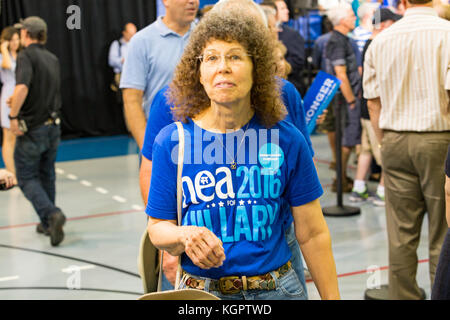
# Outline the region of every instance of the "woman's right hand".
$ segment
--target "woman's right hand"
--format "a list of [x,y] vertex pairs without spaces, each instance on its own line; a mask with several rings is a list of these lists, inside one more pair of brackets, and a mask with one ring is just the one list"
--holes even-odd
[[208,229],[204,227],[189,226],[184,228],[184,240],[185,252],[195,265],[203,269],[217,268],[223,265],[223,262],[226,258],[223,247],[222,241],[212,232]]

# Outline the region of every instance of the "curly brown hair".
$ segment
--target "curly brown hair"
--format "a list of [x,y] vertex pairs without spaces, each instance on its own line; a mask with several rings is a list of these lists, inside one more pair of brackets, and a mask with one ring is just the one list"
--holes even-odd
[[253,86],[251,90],[251,105],[260,124],[269,129],[283,119],[287,113],[286,109],[280,97],[281,83],[275,76],[275,70],[274,43],[268,30],[256,19],[241,11],[229,10],[225,12],[209,12],[201,21],[193,32],[179,64],[175,71],[174,78],[167,93],[167,97],[173,106],[172,110],[175,120],[187,121],[187,118],[192,118],[210,107],[211,102],[200,81],[200,62],[198,58],[207,44],[212,40],[218,40],[230,42],[236,41],[244,47],[252,58],[253,66]]

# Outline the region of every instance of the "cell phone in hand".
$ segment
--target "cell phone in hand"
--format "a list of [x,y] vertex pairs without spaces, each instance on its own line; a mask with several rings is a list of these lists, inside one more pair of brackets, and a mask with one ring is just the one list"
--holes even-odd
[[28,130],[25,120],[19,120],[18,125],[18,126],[21,132],[22,131],[24,133],[26,133]]

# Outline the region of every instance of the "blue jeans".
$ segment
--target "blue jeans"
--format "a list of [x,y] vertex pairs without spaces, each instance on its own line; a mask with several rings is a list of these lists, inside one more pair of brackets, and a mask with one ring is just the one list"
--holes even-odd
[[304,269],[301,251],[295,234],[294,224],[292,223],[290,227],[285,231],[285,236],[292,254],[291,260],[292,267],[296,273],[299,280],[303,288],[305,295],[306,299],[308,299],[307,289],[304,274]]
[[[223,294],[218,291],[210,291],[209,286],[211,279],[198,277],[196,278],[205,280],[205,291],[209,292],[223,300],[307,300],[306,293],[294,269],[290,269],[286,274],[279,278],[272,272],[271,273],[276,283],[276,289],[272,290],[255,290],[241,291],[235,294]],[[180,284],[180,289],[185,289],[187,288],[185,284]]]
[[44,228],[49,228],[48,219],[51,213],[61,210],[55,206],[55,183],[56,179],[55,170],[55,162],[57,153],[57,149],[60,141],[60,127],[56,125],[42,125],[44,126],[32,129],[24,135],[17,138],[14,155],[18,184],[24,195],[32,204],[41,221]]

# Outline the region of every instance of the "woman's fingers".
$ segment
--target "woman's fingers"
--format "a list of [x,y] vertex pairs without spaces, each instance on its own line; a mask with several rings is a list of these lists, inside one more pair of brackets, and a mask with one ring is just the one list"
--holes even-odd
[[191,259],[193,263],[201,268],[206,269],[217,267],[220,267],[225,259],[225,256],[223,248],[222,243],[211,231],[206,228],[200,228],[196,227],[189,235],[186,240],[185,246],[185,250],[188,255]]
[[210,232],[208,236],[203,239],[205,245],[210,249],[208,253],[208,259],[213,262],[216,266],[220,266],[222,265],[224,260],[225,260],[225,255],[223,247],[223,245],[220,239],[211,232]]

